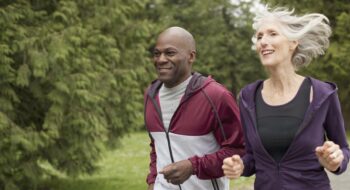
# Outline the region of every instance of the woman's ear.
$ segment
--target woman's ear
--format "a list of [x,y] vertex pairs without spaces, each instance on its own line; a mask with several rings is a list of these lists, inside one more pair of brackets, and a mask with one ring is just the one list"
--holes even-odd
[[299,44],[298,41],[294,40],[292,41],[290,41],[289,45],[289,49],[294,52],[298,45]]

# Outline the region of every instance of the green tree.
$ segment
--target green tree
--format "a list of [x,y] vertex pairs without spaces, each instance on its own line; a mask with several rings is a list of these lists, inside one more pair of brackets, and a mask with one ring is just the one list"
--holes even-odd
[[20,0],[16,1],[4,0],[0,3],[0,121],[0,189],[35,189],[38,181],[47,172],[41,166],[42,161],[50,163],[54,168],[73,176],[83,172],[91,173],[96,168],[94,164],[106,147],[115,146],[122,135],[143,125],[142,111],[143,107],[142,94],[143,84],[148,81],[149,65],[147,59],[148,53],[146,48],[153,25],[149,23],[142,13],[145,6],[146,1],[105,0],[101,1],[87,0],[58,0]]

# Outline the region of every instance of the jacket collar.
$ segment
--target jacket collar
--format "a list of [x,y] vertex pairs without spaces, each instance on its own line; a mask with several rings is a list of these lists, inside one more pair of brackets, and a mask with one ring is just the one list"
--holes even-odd
[[[206,77],[197,72],[193,72],[195,73],[192,73],[192,77],[186,89],[185,94],[182,99],[184,100],[188,98],[210,83],[214,81],[210,76],[208,77]],[[163,83],[159,80],[158,79],[153,81],[149,89],[148,94],[150,97],[155,98],[160,88]]]
[[[315,79],[311,77],[305,77],[310,80],[312,85],[313,91],[313,99],[311,104],[316,108],[320,107],[325,100],[333,93],[337,91],[337,85],[331,82],[323,82],[319,80]],[[255,108],[255,95],[258,88],[263,82],[263,80],[258,80],[248,85],[240,92],[240,96],[241,102],[242,102],[244,107],[251,109]]]

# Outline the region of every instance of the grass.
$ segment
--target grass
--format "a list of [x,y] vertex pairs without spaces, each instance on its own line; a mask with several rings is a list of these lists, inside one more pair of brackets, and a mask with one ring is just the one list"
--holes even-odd
[[[143,190],[147,189],[147,185],[145,181],[148,172],[149,154],[150,149],[149,146],[149,138],[146,132],[139,132],[128,135],[122,139],[122,147],[116,150],[107,153],[99,163],[101,170],[90,176],[81,176],[75,179],[62,176],[58,178],[46,181],[41,185],[41,189],[50,190],[125,190]],[[252,185],[254,178],[245,178],[241,177],[240,179],[231,181],[231,189],[240,190],[247,189],[245,188]]]
[[[143,190],[147,189],[147,185],[145,179],[148,172],[149,154],[149,138],[146,132],[139,132],[128,135],[122,139],[122,147],[116,150],[108,152],[99,163],[101,169],[93,175],[89,176],[81,176],[75,179],[66,177],[62,175],[56,179],[46,181],[42,184],[40,189],[49,190],[132,190]],[[252,185],[254,181],[254,177],[244,178],[246,177],[242,177],[237,180],[231,180],[231,189],[242,190],[253,189]],[[350,141],[350,133],[347,133],[348,138]]]
[[136,133],[124,137],[122,141],[122,147],[116,150],[107,153],[99,163],[101,169],[91,176],[82,176],[76,179],[64,177],[45,182],[43,185],[49,187],[50,190],[126,190],[135,190],[148,189],[145,181],[148,170],[149,151],[148,138],[147,133]]

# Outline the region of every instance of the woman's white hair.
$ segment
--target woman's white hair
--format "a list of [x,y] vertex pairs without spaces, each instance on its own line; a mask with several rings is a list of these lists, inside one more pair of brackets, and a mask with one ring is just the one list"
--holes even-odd
[[[281,7],[271,10],[266,6],[265,8],[257,12],[252,25],[253,28],[256,32],[263,23],[266,18],[271,18],[280,23],[282,32],[289,40],[294,41],[298,41],[298,45],[292,57],[292,63],[296,69],[298,69],[309,64],[312,59],[324,54],[326,49],[329,47],[329,38],[332,32],[330,27],[328,18],[324,14],[315,13],[307,14],[302,16],[298,16],[294,15],[294,9],[290,11],[286,8]],[[257,41],[255,34],[252,38],[254,48]]]

